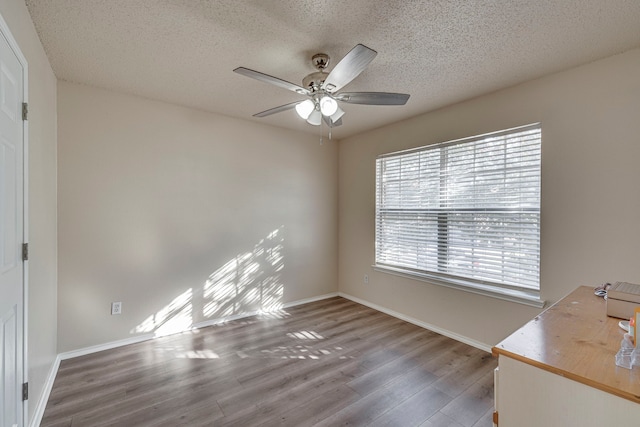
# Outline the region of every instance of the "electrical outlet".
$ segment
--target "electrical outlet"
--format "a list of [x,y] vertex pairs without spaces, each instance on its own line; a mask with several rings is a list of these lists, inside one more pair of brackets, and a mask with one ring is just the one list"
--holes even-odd
[[369,276],[365,274],[364,277],[364,283],[367,284],[369,283]]
[[120,315],[122,312],[122,303],[120,302],[112,302],[111,307],[111,315]]

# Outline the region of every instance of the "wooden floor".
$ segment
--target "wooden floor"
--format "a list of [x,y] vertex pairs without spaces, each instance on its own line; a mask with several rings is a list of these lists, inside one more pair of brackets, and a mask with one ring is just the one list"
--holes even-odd
[[493,408],[493,370],[497,364],[490,354],[389,316],[343,298],[337,297],[257,316],[63,361],[60,366],[41,425],[45,427],[114,426],[355,426],[490,427]]

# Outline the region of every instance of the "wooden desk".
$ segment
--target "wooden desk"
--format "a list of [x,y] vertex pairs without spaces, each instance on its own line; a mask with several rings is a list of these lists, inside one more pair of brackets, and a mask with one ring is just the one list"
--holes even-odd
[[496,378],[496,407],[501,427],[516,426],[520,427],[529,426],[640,426],[640,366],[629,370],[615,366],[615,355],[625,332],[617,326],[620,319],[606,317],[606,300],[594,295],[591,287],[580,287],[552,306],[508,337],[492,349],[493,354],[499,358],[499,366]]

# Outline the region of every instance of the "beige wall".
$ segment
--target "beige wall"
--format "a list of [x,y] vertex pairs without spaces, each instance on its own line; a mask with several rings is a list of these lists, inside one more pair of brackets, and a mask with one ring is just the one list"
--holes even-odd
[[[318,137],[75,84],[58,82],[59,153],[59,313],[58,350],[63,352],[128,338],[147,333],[163,333],[192,324],[331,293],[337,290],[337,143],[326,140],[322,146]],[[110,302],[123,302],[123,315],[110,316]]]
[[[595,286],[608,281],[625,281],[640,282],[640,190],[640,49],[628,52],[423,115],[341,141],[339,152],[339,289],[343,292],[486,345],[495,344],[538,312],[530,307],[402,278],[375,271],[371,267],[374,261],[375,158],[380,154],[537,122],[542,122],[542,177],[541,294],[548,302],[556,301],[579,285]],[[369,274],[370,284],[363,284],[363,274]]]
[[0,13],[10,29],[28,63],[29,123],[28,173],[29,211],[28,219],[30,250],[30,258],[28,267],[29,289],[27,301],[28,317],[28,372],[30,388],[29,415],[30,419],[42,394],[45,381],[56,356],[56,290],[57,268],[56,225],[56,79],[36,33],[24,2],[20,0],[2,0],[0,4]]

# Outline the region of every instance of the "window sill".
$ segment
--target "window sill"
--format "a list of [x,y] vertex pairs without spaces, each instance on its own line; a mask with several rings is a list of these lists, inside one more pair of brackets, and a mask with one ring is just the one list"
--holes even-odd
[[381,272],[411,279],[418,280],[432,284],[451,288],[463,291],[513,302],[522,304],[538,308],[543,308],[546,302],[540,299],[540,295],[539,291],[510,289],[486,284],[460,280],[449,280],[427,274],[387,266],[377,265],[373,265],[374,270]]

